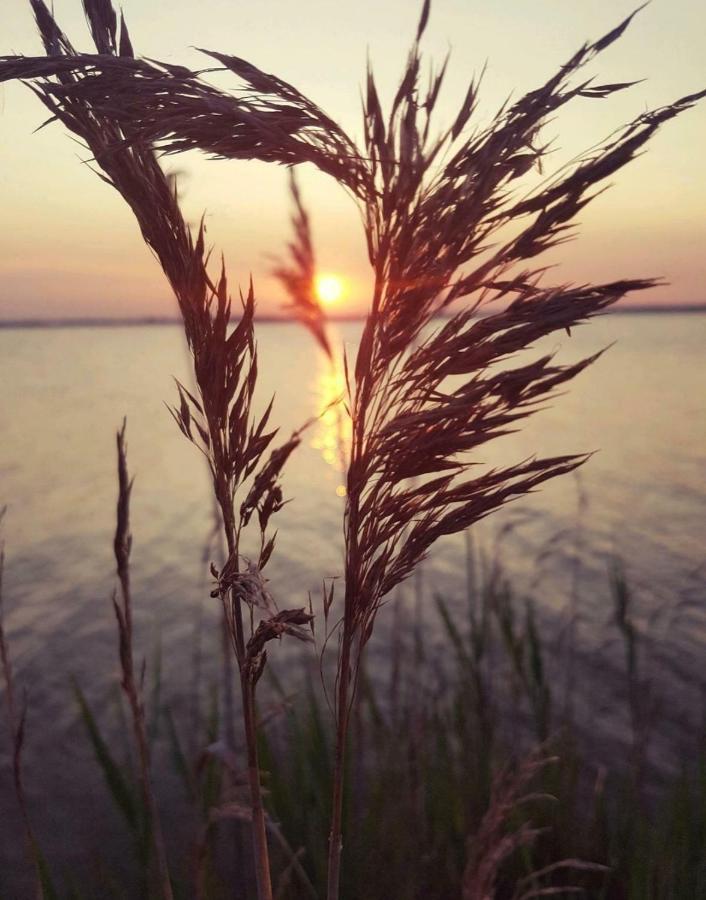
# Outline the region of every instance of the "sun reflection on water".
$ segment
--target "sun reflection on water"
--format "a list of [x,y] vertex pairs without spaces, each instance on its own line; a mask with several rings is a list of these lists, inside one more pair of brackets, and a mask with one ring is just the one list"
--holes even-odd
[[318,355],[318,367],[314,387],[317,409],[323,410],[316,424],[316,431],[311,442],[312,448],[318,450],[326,463],[333,468],[339,480],[334,492],[341,498],[346,495],[345,480],[345,471],[351,439],[351,428],[350,419],[345,407],[346,393],[345,376],[341,360],[337,357],[332,362],[323,353]]

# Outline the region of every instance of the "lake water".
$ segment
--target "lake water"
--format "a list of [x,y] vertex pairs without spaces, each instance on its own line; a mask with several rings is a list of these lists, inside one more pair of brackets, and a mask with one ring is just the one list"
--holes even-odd
[[[136,477],[132,506],[135,625],[142,650],[149,655],[161,643],[165,690],[175,697],[188,690],[196,621],[215,634],[219,611],[208,595],[205,548],[212,520],[206,473],[202,458],[180,435],[163,404],[176,398],[171,375],[187,379],[188,365],[180,330],[177,326],[0,330],[0,503],[8,506],[4,527],[6,558],[4,586],[6,625],[18,683],[28,690],[26,770],[42,773],[30,780],[30,801],[36,808],[45,804],[39,829],[62,860],[70,861],[89,834],[101,835],[102,787],[77,774],[91,765],[67,679],[74,674],[100,711],[111,709],[117,665],[110,595],[114,585],[112,546],[116,492],[114,432],[125,414],[128,420],[129,464]],[[588,653],[604,648],[611,611],[607,584],[611,562],[619,558],[634,592],[640,631],[653,642],[669,674],[663,678],[676,717],[691,715],[689,675],[702,672],[706,637],[706,314],[613,314],[545,344],[569,362],[615,341],[615,346],[519,434],[504,438],[482,456],[486,463],[504,463],[541,453],[598,450],[578,476],[559,479],[485,522],[474,537],[475,546],[504,559],[520,595],[533,595],[549,619],[560,620],[571,604],[580,615],[582,648]],[[279,516],[279,539],[269,570],[273,595],[285,605],[305,605],[309,591],[319,592],[322,578],[341,574],[341,509],[337,416],[331,411],[308,430],[306,440],[286,471],[284,490],[292,501]],[[284,322],[259,327],[261,402],[276,394],[274,418],[287,433],[321,409],[340,392],[341,382],[299,327]],[[451,538],[437,547],[423,571],[424,591],[454,598],[465,594],[464,540]],[[0,810],[12,808],[6,741],[0,754]],[[360,325],[337,325],[336,341],[353,351]],[[12,867],[19,842],[1,841],[0,868]],[[67,828],[65,813],[78,798],[90,813]]]

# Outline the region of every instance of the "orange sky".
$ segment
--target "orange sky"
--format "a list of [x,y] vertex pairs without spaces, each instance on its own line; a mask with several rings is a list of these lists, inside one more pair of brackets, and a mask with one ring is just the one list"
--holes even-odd
[[[133,218],[121,199],[80,161],[87,155],[56,124],[32,134],[45,117],[43,108],[27,89],[11,84],[0,88],[0,198],[3,229],[0,244],[0,319],[174,315],[174,304],[157,265],[142,243]],[[197,18],[190,0],[125,0],[123,6],[135,47],[146,56],[198,66],[204,63],[192,44],[239,54],[293,82],[317,101],[356,137],[360,137],[360,88],[368,49],[385,94],[392,92],[421,5],[411,0],[358,0],[354,3],[310,0],[267,0],[250,5],[229,0],[199,0]],[[597,280],[648,275],[663,275],[671,284],[640,296],[639,301],[706,303],[704,249],[706,245],[706,178],[701,161],[706,140],[706,104],[667,125],[643,156],[616,176],[615,186],[581,214],[581,237],[548,257],[558,263],[561,280]],[[534,87],[553,72],[585,38],[596,38],[634,8],[631,3],[599,1],[562,4],[552,0],[506,0],[503,5],[467,0],[436,0],[424,47],[437,61],[452,47],[451,69],[438,120],[447,124],[470,76],[489,60],[480,117],[487,119],[513,89]],[[589,69],[607,83],[646,77],[647,81],[607,101],[580,101],[547,129],[558,138],[553,160],[560,164],[648,107],[659,105],[705,86],[706,16],[701,0],[656,0],[637,17],[627,34]],[[166,160],[166,168],[179,172],[186,213],[195,223],[205,208],[209,237],[225,254],[232,282],[245,282],[252,271],[262,313],[277,313],[283,295],[271,276],[268,255],[279,251],[289,234],[286,171],[259,163],[211,162],[192,154]],[[339,310],[344,313],[364,311],[369,278],[359,216],[350,199],[321,173],[304,169],[299,180],[311,213],[320,268],[342,275],[348,289]],[[1,52],[39,52],[28,2],[21,0],[3,0]],[[79,0],[55,0],[56,14],[76,44],[89,47]]]

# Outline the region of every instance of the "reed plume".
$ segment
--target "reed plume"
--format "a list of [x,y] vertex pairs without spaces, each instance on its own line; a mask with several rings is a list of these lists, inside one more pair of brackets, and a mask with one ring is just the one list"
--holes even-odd
[[[530,785],[541,771],[557,760],[547,756],[544,748],[540,746],[514,768],[506,767],[493,778],[488,809],[481,820],[478,830],[468,841],[468,857],[462,877],[462,900],[493,900],[497,895],[497,885],[501,869],[505,861],[520,850],[529,851],[543,831],[526,820],[514,829],[510,827],[520,808],[532,801],[556,799],[549,795],[530,792]],[[524,900],[544,896],[583,894],[583,889],[575,886],[542,886],[542,879],[560,872],[605,872],[608,868],[599,864],[575,859],[564,859],[532,872],[519,880],[512,895],[512,900]]]
[[[216,279],[209,274],[203,222],[194,238],[180,211],[175,186],[163,172],[149,143],[135,130],[107,114],[81,91],[86,74],[80,57],[42,0],[30,0],[46,53],[45,58],[3,60],[1,78],[26,77],[32,80],[32,88],[51,113],[88,147],[102,179],[117,190],[132,209],[146,243],[157,257],[177,299],[192,360],[198,397],[177,381],[179,404],[170,410],[183,434],[204,454],[209,466],[214,493],[222,517],[228,555],[221,572],[212,567],[216,585],[212,595],[221,599],[239,669],[251,799],[255,864],[259,898],[271,898],[272,893],[256,739],[255,687],[266,660],[265,643],[284,634],[303,639],[310,615],[303,610],[274,610],[262,573],[274,548],[274,536],[267,533],[270,520],[284,504],[279,478],[288,458],[301,441],[298,431],[272,451],[277,429],[268,427],[273,402],[258,417],[252,409],[257,376],[257,354],[253,324],[255,304],[253,285],[240,299],[240,317],[234,322],[224,262]],[[109,0],[86,0],[84,7],[97,53],[89,57],[106,69],[139,66],[123,16],[119,20]],[[125,543],[115,538],[124,603],[116,606],[122,646],[129,634],[129,604],[125,592]],[[240,535],[253,519],[260,539],[259,558],[241,563]],[[168,879],[161,878],[166,897]]]
[[288,260],[280,260],[273,269],[273,273],[283,286],[289,298],[289,302],[283,305],[283,309],[304,326],[312,335],[329,359],[334,359],[326,328],[327,323],[325,313],[315,294],[316,263],[310,224],[310,217],[304,205],[298,185],[294,168],[290,170],[290,190],[293,208],[291,219],[293,235],[287,246]]

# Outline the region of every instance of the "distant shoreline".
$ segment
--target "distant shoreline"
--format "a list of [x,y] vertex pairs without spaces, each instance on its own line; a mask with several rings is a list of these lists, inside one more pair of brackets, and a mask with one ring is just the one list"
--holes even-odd
[[[181,324],[181,319],[166,317],[106,318],[19,319],[0,319],[0,329],[34,329],[130,327],[162,326],[173,326]],[[681,314],[706,314],[706,303],[703,304],[639,305],[617,307],[607,311],[610,315]],[[257,324],[295,324],[295,320],[277,316],[258,316],[256,320]],[[334,324],[363,321],[363,315],[334,316],[329,320]]]

